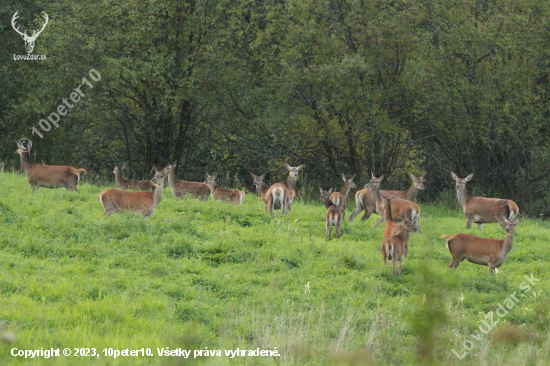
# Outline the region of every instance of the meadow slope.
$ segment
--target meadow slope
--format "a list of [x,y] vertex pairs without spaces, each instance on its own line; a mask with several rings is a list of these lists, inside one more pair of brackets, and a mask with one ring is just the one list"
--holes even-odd
[[[393,279],[390,266],[382,266],[380,248],[383,226],[374,230],[375,214],[364,224],[359,217],[342,225],[343,238],[326,241],[324,227],[325,209],[321,202],[296,201],[289,216],[272,219],[265,214],[259,197],[249,191],[242,206],[190,198],[175,200],[168,186],[156,212],[150,220],[128,212],[106,217],[96,195],[105,188],[82,183],[79,193],[45,189],[33,194],[22,173],[0,172],[0,333],[16,335],[12,343],[0,341],[1,365],[112,365],[174,365],[183,364],[230,365],[260,365],[401,364],[547,365],[549,357],[549,293],[550,225],[545,221],[526,219],[517,227],[514,247],[496,276],[486,268],[464,261],[455,271],[448,268],[451,258],[440,235],[467,232],[465,220],[460,210],[422,204],[421,234],[411,235],[409,258],[403,263],[403,275]],[[205,357],[193,360],[155,356],[159,347],[194,349],[277,349],[281,357]],[[531,274],[539,280],[487,336],[481,333],[479,341],[470,337],[490,311],[495,311]],[[9,356],[12,349],[68,348],[95,348],[100,357],[68,357],[27,359]],[[153,349],[155,357],[104,357],[103,348]],[[503,239],[504,233],[498,224],[490,224],[481,235],[474,227],[472,234]],[[451,353],[452,348],[462,354],[464,340],[471,339],[474,349],[461,361]],[[355,206],[350,200],[348,218]]]

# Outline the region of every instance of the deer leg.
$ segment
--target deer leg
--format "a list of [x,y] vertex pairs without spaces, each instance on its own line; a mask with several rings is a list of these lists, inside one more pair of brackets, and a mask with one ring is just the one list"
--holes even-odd
[[363,222],[367,220],[372,215],[373,211],[374,210],[370,209],[367,207],[366,209],[365,207],[365,212],[361,220]]
[[326,239],[329,240],[331,236],[331,226],[328,222],[326,225]]
[[481,232],[483,231],[483,223],[477,223],[478,230]]
[[403,257],[399,258],[398,263],[398,274],[402,275],[401,274],[402,270],[401,271],[402,263],[402,258]]
[[269,206],[269,212],[272,218],[273,218],[275,217],[273,211],[273,206],[271,203]]
[[405,258],[407,258],[408,252],[408,241],[405,245],[404,250],[404,254]]
[[496,267],[494,263],[489,263],[489,268],[490,272],[495,273],[495,269]]
[[378,226],[384,219],[383,217],[379,217],[378,221],[375,223],[375,230]]
[[473,221],[473,217],[467,217],[467,229],[471,229]]
[[336,226],[336,237],[339,238],[340,238],[341,226],[341,222],[342,218],[339,218],[339,221]]
[[393,255],[392,258],[392,266],[393,268],[392,269],[393,275],[395,278],[396,274],[395,270],[396,268],[396,262],[395,255]]
[[349,222],[351,222],[364,208],[361,202],[358,202],[355,210],[349,218]]

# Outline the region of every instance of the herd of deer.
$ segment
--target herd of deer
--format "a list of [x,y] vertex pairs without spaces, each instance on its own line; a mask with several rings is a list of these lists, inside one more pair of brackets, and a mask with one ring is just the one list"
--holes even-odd
[[[515,219],[519,212],[518,206],[512,200],[467,196],[466,183],[472,179],[473,173],[461,180],[452,172],[459,203],[467,220],[467,230],[475,223],[482,232],[484,223],[499,223],[506,231],[505,239],[501,240],[479,237],[461,233],[450,236],[446,235],[440,236],[447,239],[447,247],[452,257],[451,268],[457,267],[464,259],[476,264],[487,265],[492,272],[503,264],[513,244],[515,227],[523,218]],[[412,185],[407,191],[380,190],[384,176],[377,177],[373,175],[369,182],[355,194],[356,209],[349,218],[350,222],[364,209],[363,221],[367,220],[374,211],[379,215],[375,228],[384,220],[385,224],[381,249],[384,264],[391,259],[394,277],[396,264],[400,275],[403,257],[407,257],[410,231],[421,233],[419,225],[420,207],[413,201],[420,190],[424,189],[424,175],[416,177],[411,173]],[[188,194],[204,201],[210,198],[242,204],[245,194],[243,190],[219,188],[216,184],[217,175],[208,175],[204,183],[178,180],[175,175],[176,161],[161,170],[155,168],[155,176],[150,180],[127,180],[122,177],[122,170],[126,168],[126,164],[114,167],[115,182],[121,189],[109,188],[97,196],[104,209],[104,215],[109,216],[113,213],[128,210],[139,212],[146,217],[152,216],[162,198],[165,179],[167,178],[173,195],[179,199]],[[32,141],[17,141],[21,165],[34,192],[40,187],[51,188],[64,187],[68,190],[78,191],[76,187],[84,170],[66,166],[53,166],[32,163],[29,157]],[[286,181],[269,186],[264,183],[265,174],[258,176],[252,173],[254,184],[264,204],[264,210],[274,218],[274,210],[279,209],[284,216],[292,210],[292,203],[296,195],[294,188],[303,165],[293,167],[284,163],[290,174]],[[336,227],[336,237],[340,237],[342,222],[345,218],[346,200],[350,190],[357,187],[353,181],[355,175],[349,178],[342,174],[344,185],[341,192],[325,191],[320,187],[321,198],[327,209],[325,221],[327,239],[331,237],[332,226]]]

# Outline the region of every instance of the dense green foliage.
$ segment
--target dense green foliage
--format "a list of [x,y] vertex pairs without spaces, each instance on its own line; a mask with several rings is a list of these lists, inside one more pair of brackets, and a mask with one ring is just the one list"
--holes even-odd
[[[114,162],[129,161],[133,174],[141,179],[153,166],[177,160],[181,168],[178,176],[203,181],[206,171],[216,171],[232,180],[224,183],[251,186],[248,172],[282,178],[281,162],[306,163],[309,179],[325,186],[336,184],[341,173],[356,174],[361,185],[370,171],[386,175],[391,186],[405,188],[407,172],[428,171],[426,197],[431,198],[452,185],[450,169],[462,176],[474,171],[478,193],[515,199],[525,213],[538,214],[549,201],[549,75],[550,3],[531,0],[508,2],[477,0],[469,2],[437,1],[287,0],[244,1],[106,0],[91,1],[45,0],[40,2],[7,0],[0,3],[0,37],[8,50],[0,55],[0,160],[16,167],[13,140],[29,135],[40,119],[48,117],[94,67],[103,77],[72,111],[41,139],[34,136],[36,159],[50,163],[61,162],[88,168],[90,178],[104,179]],[[38,28],[43,10],[50,16],[50,22],[37,41],[35,54],[47,54],[47,61],[14,61],[11,55],[24,53],[23,42],[9,24],[14,11],[20,10],[19,24],[28,29]]]
[[[154,216],[149,220],[129,212],[105,217],[96,196],[104,187],[82,184],[79,193],[42,189],[33,194],[23,175],[0,171],[3,193],[0,197],[0,332],[14,333],[14,343],[0,343],[2,365],[172,365],[188,364],[178,358],[86,358],[26,359],[8,356],[11,349],[70,348],[82,347],[130,349],[163,347],[195,349],[272,349],[277,346],[282,358],[206,358],[194,360],[197,364],[218,365],[361,365],[370,364],[417,365],[421,363],[448,365],[547,365],[549,356],[549,289],[548,274],[550,228],[547,222],[527,218],[517,228],[514,246],[497,275],[490,273],[486,267],[464,262],[457,269],[449,270],[450,256],[440,235],[466,231],[462,213],[439,205],[422,207],[422,235],[411,236],[409,257],[404,262],[403,275],[393,278],[389,266],[383,267],[380,252],[382,229],[374,230],[374,221],[344,223],[342,239],[324,240],[324,206],[297,201],[288,217],[272,219],[265,214],[259,196],[248,193],[242,206],[194,199],[175,200],[168,188]],[[462,354],[462,342],[478,329],[486,314],[497,309],[531,274],[540,280],[482,341],[476,342],[474,351],[461,362],[451,352],[452,347]],[[503,238],[502,229],[496,224],[486,225],[482,236]]]

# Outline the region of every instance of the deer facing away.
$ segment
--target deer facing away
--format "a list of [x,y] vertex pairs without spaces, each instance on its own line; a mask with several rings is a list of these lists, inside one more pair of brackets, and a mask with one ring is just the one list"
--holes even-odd
[[330,195],[330,199],[334,204],[339,206],[341,210],[342,216],[342,221],[345,217],[345,213],[346,203],[347,197],[351,189],[357,187],[353,180],[356,175],[354,175],[350,178],[346,180],[346,176],[342,173],[342,179],[344,180],[344,184],[343,188],[341,192],[335,192]]
[[522,217],[516,220],[509,220],[505,217],[501,218],[505,224],[506,237],[502,240],[487,238],[482,238],[475,236],[461,233],[450,236],[446,234],[440,237],[447,239],[446,245],[452,256],[452,262],[449,268],[455,268],[465,259],[476,264],[489,266],[490,271],[493,272],[505,262],[507,255],[512,248],[514,239],[515,227],[522,221]]
[[236,189],[231,189],[221,188],[217,186],[216,181],[218,174],[212,175],[207,174],[207,178],[205,183],[209,185],[212,191],[212,197],[217,200],[225,201],[229,201],[236,204],[241,205],[245,195],[244,191]]
[[16,152],[20,155],[20,163],[29,183],[34,191],[38,190],[40,187],[49,188],[53,188],[64,187],[68,190],[78,191],[77,187],[80,177],[80,172],[86,172],[86,169],[78,169],[68,166],[54,166],[32,163],[29,157],[29,153],[32,147],[32,141],[28,141],[26,145],[21,141],[17,141],[18,149]]
[[331,235],[332,226],[335,226],[336,232],[336,238],[340,238],[342,220],[343,218],[342,210],[340,206],[334,204],[329,207],[327,211],[325,224],[326,230],[326,236],[327,240],[330,239]]
[[122,175],[122,171],[127,167],[127,163],[125,163],[121,166],[115,165],[113,172],[115,175],[115,181],[118,186],[126,190],[131,190],[154,191],[155,187],[154,183],[150,180],[133,180],[125,179]]
[[200,199],[200,200],[205,201],[210,197],[212,191],[209,185],[205,183],[184,181],[176,179],[175,169],[177,165],[176,160],[173,164],[169,164],[166,168],[168,172],[168,182],[172,191],[173,196],[177,198],[183,198],[187,194]]
[[519,209],[516,203],[512,200],[480,197],[469,197],[466,188],[466,183],[472,179],[473,173],[462,179],[457,176],[454,172],[451,172],[453,179],[455,180],[458,200],[460,205],[463,209],[464,214],[467,220],[467,229],[471,229],[472,223],[476,223],[481,232],[483,229],[483,223],[499,223],[504,230],[506,228],[506,224],[503,218],[508,220],[512,220],[519,214]]
[[168,174],[166,168],[160,171],[155,167],[155,171],[156,173],[152,180],[155,185],[155,188],[153,192],[133,192],[111,188],[101,192],[98,196],[98,201],[104,206],[104,215],[109,216],[115,212],[122,212],[128,210],[135,211],[149,218],[153,215],[162,198],[165,178]]

